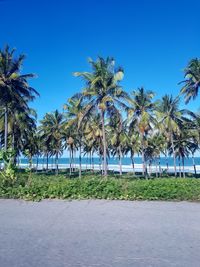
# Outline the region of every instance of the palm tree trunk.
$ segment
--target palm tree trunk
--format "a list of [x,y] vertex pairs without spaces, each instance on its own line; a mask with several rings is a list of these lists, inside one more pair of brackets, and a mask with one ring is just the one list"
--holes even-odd
[[92,152],[91,150],[89,156],[90,154],[90,172],[92,172]]
[[197,174],[196,170],[196,166],[194,156],[194,154],[192,154],[192,158],[194,170],[195,176],[195,178]]
[[99,170],[101,174],[102,172],[102,168],[101,170],[102,162],[102,157],[100,153],[99,158]]
[[81,144],[80,142],[79,149],[79,178],[81,178],[82,170],[82,164],[81,151]]
[[134,159],[134,155],[135,154],[131,153],[131,158],[133,171],[133,175],[135,175],[135,168]]
[[36,164],[36,173],[38,170],[39,158],[37,155]]
[[169,169],[168,156],[167,151],[165,154],[166,167],[167,169],[167,175],[169,171]]
[[45,159],[45,155],[43,157],[42,164],[42,168],[44,171]]
[[32,156],[30,156],[29,163],[29,168],[32,169]]
[[157,159],[155,159],[156,167],[156,178],[158,178],[158,166]]
[[121,147],[119,144],[119,165],[120,175],[122,175],[122,156]]
[[174,172],[176,178],[177,175],[176,163],[176,159],[174,145],[173,134],[171,134],[171,142],[173,155],[174,165]]
[[56,175],[58,175],[58,152],[56,152],[56,160],[55,158],[56,164]]
[[181,168],[180,155],[179,158],[179,176],[181,179]]
[[71,156],[72,164],[71,163],[72,167],[72,172],[74,172],[74,150],[72,146]]
[[151,176],[152,172],[152,163],[150,159],[149,164],[149,176]]
[[88,168],[88,152],[86,155],[86,172]]
[[94,152],[93,150],[92,153],[92,171],[94,174],[94,154],[93,156]]
[[15,147],[15,135],[14,130],[13,128],[12,137],[12,148],[14,151]]
[[103,139],[102,137],[103,141],[103,166],[104,175],[106,178],[107,174],[107,160],[106,162],[107,156],[107,145],[106,141],[105,128],[105,122],[104,120],[105,114],[103,110],[101,110],[101,114],[102,128],[102,133],[103,137],[102,135]]
[[184,162],[184,157],[182,157],[182,164],[183,176],[185,179],[185,175]]
[[69,154],[70,158],[69,161],[70,159],[70,175],[71,177],[72,169],[71,171],[72,165],[72,157],[71,153],[72,155],[71,150],[71,145],[69,151],[70,156]]
[[142,133],[142,166],[143,170],[142,173],[146,178],[146,166],[145,162],[144,149],[144,133]]
[[159,177],[161,177],[161,159],[159,154],[159,163],[158,161],[159,169]]
[[5,109],[4,120],[5,125],[4,126],[4,131],[5,129],[4,134],[4,150],[7,151],[8,136],[8,109],[6,105]]
[[47,154],[46,157],[47,155],[46,162],[46,169],[48,172],[49,159],[48,152]]

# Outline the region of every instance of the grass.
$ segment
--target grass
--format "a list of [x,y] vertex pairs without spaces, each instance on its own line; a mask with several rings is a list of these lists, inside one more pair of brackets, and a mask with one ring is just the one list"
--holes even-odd
[[97,174],[83,174],[83,179],[73,178],[66,178],[66,174],[61,174],[57,176],[53,174],[32,174],[30,178],[27,173],[20,173],[18,178],[14,185],[6,185],[0,181],[0,198],[12,198],[38,201],[44,199],[108,199],[131,200],[168,200],[180,201],[184,200],[191,201],[200,201],[200,179],[190,178],[159,178],[146,180],[144,179],[134,178],[129,175],[125,175],[119,178],[119,175],[111,175],[106,179]]

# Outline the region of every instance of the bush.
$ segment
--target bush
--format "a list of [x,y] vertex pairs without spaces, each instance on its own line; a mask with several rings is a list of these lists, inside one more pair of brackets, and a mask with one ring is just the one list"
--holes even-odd
[[147,180],[120,178],[109,177],[106,179],[99,176],[88,177],[86,176],[81,179],[71,179],[67,178],[63,175],[56,176],[54,175],[41,175],[34,174],[29,178],[26,173],[21,173],[15,184],[6,187],[4,183],[0,182],[0,198],[17,198],[29,200],[37,200],[53,198],[66,199],[110,199],[133,200],[183,200],[200,201],[200,180],[192,178],[181,179],[179,178],[162,178]]

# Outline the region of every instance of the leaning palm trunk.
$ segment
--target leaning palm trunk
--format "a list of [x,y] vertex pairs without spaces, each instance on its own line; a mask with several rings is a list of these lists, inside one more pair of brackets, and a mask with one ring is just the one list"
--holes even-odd
[[105,114],[103,110],[101,110],[101,114],[102,126],[102,135],[103,139],[102,137],[103,141],[103,173],[106,178],[107,175],[107,151],[106,152],[107,148],[106,140],[105,129],[105,124],[104,120]]
[[195,159],[194,158],[194,154],[192,154],[192,158],[194,170],[195,176],[197,175],[196,168]]
[[4,120],[5,125],[4,126],[4,150],[7,151],[8,136],[8,109],[6,105],[5,109]]
[[174,145],[173,134],[171,134],[171,138],[172,150],[173,154],[174,166],[174,170],[175,178],[177,176],[176,163],[176,159]]

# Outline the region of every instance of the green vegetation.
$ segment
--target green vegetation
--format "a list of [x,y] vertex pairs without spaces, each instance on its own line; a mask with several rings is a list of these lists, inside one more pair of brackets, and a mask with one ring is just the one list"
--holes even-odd
[[111,175],[106,178],[102,179],[102,176],[97,174],[85,175],[84,174],[82,179],[75,178],[73,179],[66,178],[66,176],[61,174],[57,176],[44,174],[33,175],[28,177],[26,174],[21,174],[19,179],[11,186],[4,186],[4,184],[0,183],[0,198],[18,198],[28,200],[34,200],[38,201],[42,199],[51,199],[55,198],[62,199],[108,199],[131,200],[175,200],[179,201],[183,200],[196,201],[200,201],[200,180],[191,178],[182,179],[178,178],[160,178],[147,180],[135,178],[129,178],[128,174],[121,177]]

